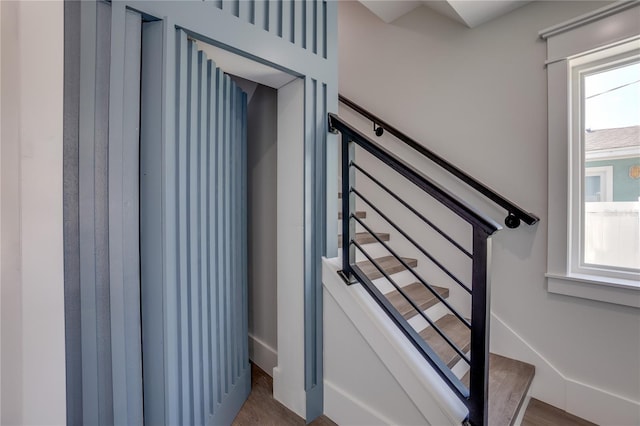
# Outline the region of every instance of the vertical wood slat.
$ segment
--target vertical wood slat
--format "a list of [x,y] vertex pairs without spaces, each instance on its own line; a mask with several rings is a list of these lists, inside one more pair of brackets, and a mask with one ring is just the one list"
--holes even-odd
[[236,229],[234,238],[236,249],[234,254],[235,258],[236,279],[235,281],[235,313],[234,324],[236,329],[234,334],[236,337],[234,361],[235,361],[235,374],[238,378],[241,372],[242,356],[242,322],[240,317],[242,310],[242,278],[243,274],[242,267],[242,258],[241,256],[243,243],[241,237],[241,222],[242,214],[241,207],[242,203],[241,180],[241,152],[243,128],[242,114],[243,110],[242,99],[242,90],[236,86],[236,126],[237,130],[236,135],[236,146],[234,150],[236,158],[235,165],[235,180],[236,200],[234,208],[236,213]]
[[[165,257],[162,249],[165,239],[169,240],[174,235],[175,227],[175,215],[171,213],[175,205],[168,194],[173,194],[173,190],[165,191],[166,187],[163,182],[167,174],[172,176],[173,170],[165,172],[163,164],[163,128],[159,125],[162,121],[163,72],[157,72],[163,69],[162,57],[163,21],[144,22],[142,33],[142,47],[140,145],[140,217],[146,218],[140,222],[141,297],[144,303],[141,304],[142,327],[144,331],[142,352],[146,355],[143,364],[144,390],[144,420],[149,424],[177,424],[177,418],[169,416],[165,412],[164,390],[165,380],[173,385],[168,388],[176,389],[175,385],[167,379],[173,375],[165,370],[165,363],[174,365],[177,357],[171,356],[177,346],[174,341],[175,329],[168,333],[172,340],[166,340],[167,347],[171,348],[171,355],[163,348],[165,332],[163,322],[165,300],[164,293],[164,271],[169,269],[168,264],[175,265],[172,256]],[[163,217],[157,213],[163,211],[163,197],[164,193],[171,210],[167,211],[163,224]],[[167,323],[171,323],[174,315],[167,313]],[[175,275],[167,272],[167,277],[172,277],[171,282],[175,282]],[[165,231],[164,227],[168,227],[171,231]],[[176,412],[173,408],[166,411]],[[165,270],[157,265],[164,265]]]
[[238,0],[238,17],[243,21],[249,23],[254,23],[250,21],[253,19],[252,14],[252,0]]
[[289,42],[293,42],[293,35],[292,26],[293,22],[292,15],[294,6],[293,5],[293,0],[280,0],[281,4],[281,12],[280,16],[281,26],[281,37],[285,40]]
[[241,268],[243,272],[242,281],[242,300],[243,304],[242,311],[243,328],[241,334],[244,338],[243,355],[243,365],[245,369],[250,368],[249,364],[248,317],[248,237],[247,233],[248,225],[248,193],[247,176],[248,172],[247,163],[247,146],[248,148],[247,137],[248,131],[246,123],[248,123],[248,107],[247,94],[243,93],[242,105],[243,105],[242,121],[244,124],[241,145],[241,156],[242,162],[240,171],[242,182],[242,204],[241,208],[242,216],[242,231],[241,240],[243,250],[241,254],[242,263]]
[[209,266],[208,271],[208,311],[209,367],[209,402],[208,415],[212,414],[216,407],[218,399],[218,365],[219,353],[217,344],[218,338],[217,296],[216,287],[212,284],[217,282],[217,262],[218,254],[216,241],[217,229],[217,211],[216,196],[217,182],[216,178],[217,162],[217,115],[218,71],[214,62],[208,61],[207,67],[208,81],[207,93],[208,109],[207,143],[208,151],[207,175],[208,183],[207,198],[208,202],[207,209],[207,235],[208,259]]
[[188,42],[186,33],[179,31],[178,50],[178,108],[177,113],[178,117],[177,162],[177,176],[178,186],[177,190],[178,226],[178,278],[177,285],[179,289],[177,302],[179,313],[178,319],[180,340],[180,352],[179,356],[180,372],[180,400],[181,424],[191,424],[189,390],[190,386],[189,373],[188,309],[187,290],[188,280],[187,235],[187,124],[187,118],[188,58],[187,54]]
[[225,372],[225,393],[228,393],[231,387],[231,362],[229,349],[231,340],[230,331],[231,333],[230,296],[231,269],[229,251],[230,253],[230,198],[230,174],[231,170],[230,166],[231,132],[231,81],[229,75],[224,75],[225,86],[224,90],[225,102],[225,113],[224,126],[225,130],[224,147],[224,181],[223,185],[224,199],[223,209],[224,213],[223,244],[224,242],[224,266],[225,274],[224,279],[221,283],[224,290],[224,299],[223,304],[224,318],[223,322],[224,330],[224,356],[225,362],[222,367]]
[[314,16],[315,20],[314,25],[314,47],[313,52],[319,55],[322,55],[323,49],[323,22],[324,0],[314,0],[314,5],[315,9]]
[[306,49],[311,50],[314,42],[313,42],[315,35],[314,31],[315,27],[314,23],[315,19],[314,17],[315,13],[314,0],[305,0],[305,10],[306,14],[305,19],[305,34],[303,46]]
[[292,24],[294,29],[293,41],[298,47],[304,48],[303,42],[303,38],[306,37],[306,1],[294,1],[294,7],[293,20]]
[[[108,157],[109,85],[111,24],[109,6],[103,3],[97,3],[95,8],[89,5],[81,5],[83,15],[87,11],[87,20],[95,30],[83,27],[83,31],[94,31],[95,39],[90,37],[88,41],[96,45],[89,47],[92,55],[89,60],[90,69],[95,69],[94,79],[89,83],[94,87],[87,87],[81,81],[81,90],[94,90],[95,98],[91,97],[92,105],[81,105],[81,114],[85,106],[94,113],[90,119],[80,117],[81,122],[95,121],[90,134],[82,133],[80,137],[80,162],[87,167],[80,167],[80,211],[90,211],[81,215],[80,229],[81,237],[81,276],[83,363],[83,398],[87,403],[83,411],[85,423],[113,423],[113,392],[111,370],[110,324],[109,315],[108,206]],[[94,140],[93,144],[83,143],[85,137]],[[83,159],[85,155],[92,157]]]
[[190,355],[189,362],[190,384],[190,394],[193,423],[199,424],[200,404],[200,390],[198,384],[200,376],[199,360],[200,346],[198,329],[199,317],[198,307],[199,303],[198,285],[200,281],[198,259],[199,244],[198,215],[198,153],[198,88],[197,65],[197,51],[193,42],[188,42],[188,125],[187,184],[188,188],[187,215],[187,233],[188,280],[187,284],[189,317],[188,315],[189,349]]
[[216,238],[216,243],[218,256],[216,260],[217,264],[217,286],[216,288],[217,300],[216,312],[218,320],[218,330],[219,334],[216,342],[218,355],[217,364],[218,381],[216,382],[217,388],[217,403],[220,404],[224,393],[226,392],[224,363],[225,357],[224,349],[225,347],[224,342],[225,334],[223,325],[225,320],[224,309],[224,295],[225,269],[224,255],[225,251],[224,244],[224,220],[225,216],[223,207],[225,199],[224,188],[224,178],[225,152],[224,145],[225,135],[224,122],[226,109],[224,104],[225,82],[223,73],[217,69],[216,76],[218,91],[216,94],[217,112],[217,130],[216,147],[217,159],[216,163],[217,167],[216,174],[217,178],[216,199],[217,204],[216,207],[217,216],[216,227],[217,231]]
[[180,397],[181,423],[206,424],[225,406],[225,398],[233,393],[248,362],[248,344],[246,337],[246,270],[245,212],[246,194],[243,184],[243,158],[246,148],[246,96],[235,84],[228,75],[224,75],[183,33],[179,31],[177,52],[179,64],[177,68],[177,150],[178,258],[179,270],[177,286],[180,290],[177,304],[179,311]]
[[115,424],[137,424],[142,422],[142,392],[140,308],[140,282],[138,210],[139,201],[138,186],[130,183],[139,181],[139,155],[140,79],[135,77],[140,76],[141,44],[141,14],[128,10],[122,5],[112,5],[111,73],[109,124],[109,197],[109,265],[110,309],[113,395],[113,415]]
[[[176,118],[177,108],[176,96],[179,95],[177,80],[178,74],[176,62],[179,58],[179,46],[183,39],[183,34],[177,34],[169,17],[163,24],[163,36],[157,40],[158,45],[165,47],[158,54],[158,61],[164,61],[164,76],[166,80],[160,82],[159,89],[164,97],[160,106],[164,121],[162,143],[161,181],[164,188],[164,203],[161,210],[164,223],[164,240],[162,246],[162,263],[166,269],[163,284],[164,302],[161,308],[165,314],[159,318],[164,329],[163,343],[166,355],[165,372],[166,376],[165,387],[161,390],[165,392],[163,411],[166,415],[166,424],[179,424],[182,420],[181,380],[180,317],[180,288],[178,284],[180,275],[179,256],[179,248],[178,171],[176,136],[178,125]],[[152,68],[151,73],[157,73],[157,69]],[[167,109],[162,111],[163,106]]]
[[[79,101],[79,119],[78,150],[79,162],[78,173],[79,247],[78,252],[79,258],[80,308],[80,331],[82,370],[82,381],[80,391],[83,405],[81,414],[84,423],[99,424],[100,420],[98,413],[100,403],[99,396],[98,331],[96,331],[97,316],[96,295],[96,252],[95,213],[95,201],[93,195],[95,191],[95,144],[82,144],[81,140],[94,140],[96,133],[97,117],[105,117],[95,113],[99,112],[97,95],[98,73],[96,61],[98,56],[96,39],[100,28],[107,29],[107,25],[101,25],[97,18],[97,3],[81,4],[81,10],[80,65],[80,69],[91,70],[80,74]],[[94,96],[83,96],[84,92],[97,94]],[[88,211],[93,214],[82,214],[83,211]],[[94,25],[83,25],[89,21]]]
[[237,374],[237,357],[236,344],[238,336],[236,328],[237,324],[234,317],[236,309],[236,293],[233,288],[238,276],[236,251],[237,247],[237,237],[236,233],[237,215],[236,204],[238,196],[236,175],[237,171],[236,157],[237,157],[236,145],[238,128],[237,127],[238,89],[232,80],[231,87],[231,130],[230,147],[230,203],[229,208],[231,212],[230,217],[230,247],[229,254],[231,269],[231,279],[229,283],[230,290],[229,293],[230,297],[229,301],[230,313],[231,343],[229,348],[230,356],[231,383],[235,386]]
[[268,4],[268,31],[272,34],[277,36],[281,36],[280,29],[280,8],[281,0],[266,0]]
[[254,25],[263,30],[268,31],[268,17],[269,19],[268,10],[268,0],[253,0],[254,6]]
[[201,376],[199,382],[201,397],[202,417],[202,424],[206,423],[207,417],[211,413],[209,391],[209,362],[211,355],[209,351],[208,330],[210,326],[210,313],[208,289],[212,283],[209,279],[208,270],[209,266],[208,245],[208,225],[209,221],[208,210],[208,195],[210,191],[208,184],[209,144],[208,123],[209,111],[208,92],[210,84],[210,70],[206,55],[201,50],[198,54],[199,115],[199,235],[200,265],[200,310],[199,329],[201,344],[200,362]]

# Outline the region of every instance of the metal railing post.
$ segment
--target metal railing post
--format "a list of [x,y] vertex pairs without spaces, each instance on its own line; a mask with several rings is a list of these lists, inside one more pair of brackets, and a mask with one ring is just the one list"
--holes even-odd
[[355,247],[350,243],[351,236],[355,235],[355,224],[351,219],[351,214],[355,209],[355,197],[351,192],[350,188],[355,184],[355,171],[351,164],[354,158],[355,150],[355,145],[348,136],[343,133],[342,136],[341,160],[342,166],[342,180],[341,184],[342,198],[342,262],[343,272],[345,276],[349,281],[352,274],[351,266],[355,260]]
[[472,305],[470,354],[471,360],[470,368],[469,401],[469,423],[474,426],[482,426],[487,425],[488,417],[488,383],[489,361],[489,333],[490,311],[490,268],[491,240],[486,232],[474,226],[473,233],[472,290]]

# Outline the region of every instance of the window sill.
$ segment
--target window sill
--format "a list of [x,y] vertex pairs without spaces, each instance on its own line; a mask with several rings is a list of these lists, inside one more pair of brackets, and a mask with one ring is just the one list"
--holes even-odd
[[640,282],[629,280],[608,278],[596,276],[574,274],[568,275],[547,273],[548,292],[621,305],[640,308]]

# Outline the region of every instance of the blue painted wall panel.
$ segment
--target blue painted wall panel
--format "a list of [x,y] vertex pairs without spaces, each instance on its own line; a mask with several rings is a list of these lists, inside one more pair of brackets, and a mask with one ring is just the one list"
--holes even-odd
[[[248,346],[246,342],[246,257],[246,215],[242,210],[247,192],[243,190],[243,157],[246,153],[246,95],[202,53],[183,31],[178,30],[176,53],[176,136],[172,151],[176,152],[174,173],[178,184],[175,190],[176,208],[177,249],[173,254],[178,265],[178,275],[166,285],[176,287],[178,298],[164,300],[165,304],[178,312],[175,341],[179,347],[178,375],[181,379],[177,384],[179,423],[204,425],[219,421],[225,423],[234,417],[249,391]],[[149,402],[158,411],[169,405],[167,394],[155,396],[165,400]],[[146,362],[153,361],[148,354]]]
[[[125,325],[140,313],[115,280],[118,275],[129,277],[126,256],[136,245],[134,231],[125,231],[120,244],[116,233],[131,226],[124,211],[125,197],[117,198],[118,167],[131,165],[106,160],[112,138],[107,129],[123,127],[122,113],[109,98],[110,92],[123,99],[131,94],[119,89],[137,78],[136,72],[109,61],[126,58],[126,29],[125,8],[139,11],[143,17],[143,55],[154,66],[142,71],[151,85],[142,91],[150,125],[145,133],[153,164],[144,164],[154,177],[146,184],[161,196],[140,195],[153,208],[140,207],[145,212],[162,212],[161,216],[150,218],[142,233],[155,233],[157,238],[140,242],[152,263],[141,262],[143,301],[143,346],[157,349],[143,351],[145,366],[150,353],[161,352],[153,369],[161,391],[145,391],[145,418],[168,424],[189,424],[230,419],[223,402],[237,389],[247,385],[247,346],[246,333],[246,320],[234,323],[235,331],[226,326],[233,317],[232,306],[246,317],[246,243],[230,246],[232,235],[246,242],[246,178],[246,151],[235,152],[235,169],[230,166],[234,145],[230,143],[231,83],[213,65],[210,80],[195,72],[198,116],[194,119],[185,108],[194,108],[189,98],[189,79],[194,70],[187,63],[189,40],[179,27],[193,36],[316,82],[305,101],[306,199],[308,209],[324,209],[317,194],[323,191],[326,174],[317,146],[326,148],[324,101],[334,113],[337,107],[336,4],[319,0],[273,0],[177,2],[124,1],[81,3],[78,51],[64,50],[80,57],[78,163],[78,230],[65,229],[65,242],[78,237],[78,247],[64,246],[78,253],[81,294],[69,293],[69,298],[77,297],[81,322],[79,363],[68,364],[81,370],[81,384],[69,389],[68,400],[81,401],[70,418],[83,418],[86,423],[112,423],[130,408],[141,403],[117,393],[124,386],[128,391],[136,386],[133,372],[137,342],[131,342],[131,333]],[[308,213],[305,229],[305,315],[307,392],[316,391],[321,382],[321,305],[317,291],[322,287],[317,274],[324,238],[323,214]],[[234,294],[228,287],[234,273],[243,294]],[[73,288],[73,274],[65,272],[65,287]],[[125,359],[126,368],[112,368],[115,359]],[[234,185],[237,196],[232,205],[230,185]],[[146,399],[154,395],[164,400],[155,404]],[[189,133],[192,126],[199,135],[195,142]],[[226,284],[206,287],[206,280]],[[157,411],[157,417],[147,416],[148,408]],[[236,131],[239,140],[246,138],[244,131]],[[217,410],[218,417],[207,417],[206,413]],[[111,307],[109,300],[113,294],[117,303]],[[225,374],[230,364],[236,374]],[[202,102],[203,89],[207,94],[207,103]],[[335,214],[336,209],[326,208],[327,214]],[[246,115],[244,107],[233,110]],[[154,265],[159,273],[148,273]],[[213,99],[213,92],[224,95]],[[238,255],[232,264],[231,253]],[[145,299],[144,292],[155,294]]]

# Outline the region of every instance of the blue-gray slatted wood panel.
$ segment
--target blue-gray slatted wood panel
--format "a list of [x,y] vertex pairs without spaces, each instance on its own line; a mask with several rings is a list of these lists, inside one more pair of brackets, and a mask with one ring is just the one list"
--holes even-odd
[[175,301],[178,312],[179,376],[179,404],[180,422],[184,424],[229,424],[246,398],[250,389],[250,372],[248,358],[246,249],[246,94],[210,60],[179,30],[177,42],[177,137],[176,142],[177,212],[176,216],[178,240],[177,253],[178,274],[175,284],[179,295]]
[[315,54],[327,59],[327,0],[206,0],[213,3],[216,7],[246,23],[254,25],[304,49],[308,49]]
[[[172,30],[177,27],[187,29],[190,36],[229,48],[305,78],[306,84],[315,84],[313,90],[307,89],[305,100],[305,147],[306,151],[305,206],[308,218],[305,227],[305,387],[307,393],[307,414],[310,419],[322,412],[321,311],[319,255],[327,251],[335,252],[337,232],[331,232],[335,222],[326,218],[336,213],[333,189],[324,190],[326,175],[334,176],[336,138],[326,133],[326,110],[336,111],[337,105],[337,91],[335,75],[337,6],[322,0],[311,0],[286,4],[285,0],[255,0],[242,4],[233,1],[209,0],[189,3],[159,2],[137,3],[146,14],[164,18],[165,61],[163,69],[167,82],[172,82],[179,73],[175,66],[173,55],[181,51],[173,47],[180,42]],[[182,360],[181,345],[168,343],[174,339],[180,340],[181,334],[170,327],[178,327],[179,305],[167,304],[166,318],[177,318],[166,324],[166,350],[167,415],[170,423],[181,423],[183,418],[182,387],[171,383],[183,383],[178,362],[172,363],[171,357]],[[179,227],[178,212],[170,198],[180,196],[177,191],[167,190],[164,202],[168,216],[162,230],[167,252],[163,260],[166,277],[179,273],[178,252],[172,257],[170,240],[180,238],[171,226]],[[177,132],[173,127],[178,125],[175,102],[180,90],[172,86],[164,88],[163,101],[166,108],[167,120],[163,135],[165,147],[169,146]],[[210,374],[218,374],[215,390],[210,397],[216,402],[224,400],[224,389],[233,384],[233,377],[224,369],[230,360],[226,352],[221,350]],[[232,331],[223,324],[229,313],[225,308],[230,295],[220,288],[212,296],[211,304],[221,303],[221,309],[211,316],[218,320],[219,340],[232,344]],[[213,185],[222,189],[230,184],[226,161],[230,161],[231,157],[223,140],[214,151],[216,163],[222,164],[212,175]],[[214,241],[212,245],[218,263],[210,273],[224,280],[230,279],[230,265],[222,255],[218,260],[217,252],[232,249],[227,243]],[[229,215],[222,209],[213,219],[212,237],[231,234]],[[219,130],[222,141],[227,135],[225,108],[229,108],[224,97],[218,100],[221,109]],[[210,202],[217,206],[233,202],[226,192],[220,191]],[[166,300],[171,300],[173,289],[169,283],[164,283]],[[225,77],[214,78],[225,94]],[[177,184],[170,176],[166,181],[168,189]],[[164,165],[169,171],[173,163]],[[211,354],[219,349],[212,347]],[[173,221],[170,214],[177,215]],[[314,209],[323,212],[311,213]]]
[[[208,0],[204,2],[83,2],[79,7],[79,46],[75,49],[65,41],[65,52],[78,57],[80,75],[78,79],[79,99],[77,195],[78,225],[65,229],[65,259],[78,255],[78,270],[65,270],[65,303],[72,307],[76,298],[79,312],[74,318],[79,326],[68,334],[69,348],[82,353],[67,356],[80,361],[67,363],[69,377],[68,401],[78,402],[69,405],[70,419],[82,418],[85,423],[113,423],[123,399],[120,393],[115,402],[113,396],[122,385],[123,368],[113,368],[112,348],[120,358],[134,347],[120,325],[131,323],[126,317],[132,304],[127,296],[118,298],[118,306],[110,307],[110,294],[121,295],[117,286],[111,286],[111,270],[120,271],[120,266],[111,264],[109,243],[116,238],[109,226],[115,219],[110,208],[112,162],[107,162],[110,119],[124,110],[110,107],[111,85],[121,87],[123,73],[110,73],[110,60],[122,57],[125,47],[120,40],[125,28],[122,12],[127,6],[160,20],[142,24],[158,34],[144,41],[143,56],[155,56],[142,82],[151,84],[143,93],[155,92],[155,101],[143,100],[142,115],[149,114],[145,121],[156,125],[146,137],[160,147],[140,158],[152,178],[146,184],[156,190],[141,194],[141,228],[152,230],[157,238],[141,241],[142,246],[156,247],[151,263],[142,262],[141,272],[150,282],[142,281],[142,287],[151,286],[155,302],[142,307],[144,356],[146,369],[150,353],[160,353],[154,360],[156,367],[149,370],[157,380],[155,394],[147,384],[151,374],[145,374],[145,420],[154,424],[181,424],[184,417],[182,361],[189,363],[189,354],[182,355],[181,291],[179,275],[188,271],[182,267],[178,201],[183,193],[179,192],[177,138],[176,95],[180,93],[176,84],[176,27],[185,28],[207,40],[292,73],[328,85],[326,97],[330,111],[337,109],[336,48],[337,5],[320,0],[309,0],[291,3],[286,16],[283,0],[251,0],[245,4],[237,2],[224,9],[222,0]],[[209,265],[200,265],[199,275],[224,276],[224,259],[217,254],[223,245],[217,241],[226,216],[216,208],[225,200],[225,193],[209,198]],[[212,309],[209,344],[212,357],[218,360],[209,373],[215,386],[210,398],[212,407],[225,399],[223,378],[226,361],[224,351],[215,343],[224,330],[220,323],[227,315],[226,311]],[[320,299],[313,296],[321,284],[311,270],[305,274],[305,309],[315,303],[316,318],[306,315],[305,330],[317,330],[304,338],[308,342],[321,336]],[[317,260],[324,234],[329,240],[328,247],[335,251],[335,231],[322,232],[322,224],[307,224],[313,230],[305,235],[305,256]],[[326,173],[312,173],[313,180],[305,181],[305,192],[313,194],[320,190],[317,182],[335,174],[330,170],[336,161],[328,161]],[[154,395],[164,395],[157,423],[147,415]],[[321,353],[321,343],[314,348],[309,345],[304,367],[309,371],[317,358],[311,352]],[[307,392],[317,391],[321,379],[317,373],[307,375]],[[335,190],[327,190],[326,213],[335,215]],[[225,302],[223,288],[210,292],[211,306]],[[225,187],[218,180],[219,169],[208,170],[211,185]],[[217,145],[210,153],[212,165],[221,162]],[[211,80],[221,87],[223,76],[214,68]],[[221,124],[218,111],[210,111],[211,123]],[[305,116],[310,115],[316,99],[306,101]],[[203,328],[199,343],[206,346],[207,337]],[[305,167],[315,167],[318,159],[311,159]],[[292,36],[289,40],[282,37],[286,27]],[[324,121],[325,115],[317,108],[314,113]],[[66,243],[77,237],[78,248]],[[75,291],[73,280],[79,281],[80,291]],[[162,216],[151,217],[154,211],[162,211]],[[66,211],[65,222],[74,214]],[[305,145],[311,140],[309,132],[305,137]],[[206,376],[203,352],[202,374]],[[335,137],[324,135],[335,145]],[[124,249],[132,247],[128,237]],[[127,228],[126,216],[120,226]],[[204,256],[201,240],[199,256]],[[202,400],[207,399],[202,385]],[[337,221],[327,220],[330,227]],[[134,362],[127,359],[127,368]],[[114,320],[113,315],[125,316]]]
[[139,201],[138,185],[139,173],[139,146],[140,80],[132,77],[140,75],[141,48],[141,15],[121,7],[112,9],[111,55],[111,76],[123,76],[111,80],[109,100],[109,239],[111,348],[112,356],[113,407],[114,424],[139,424],[143,422],[141,333],[140,314]]

